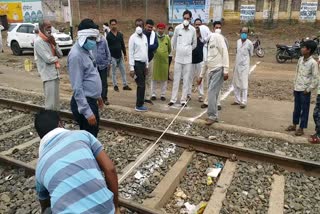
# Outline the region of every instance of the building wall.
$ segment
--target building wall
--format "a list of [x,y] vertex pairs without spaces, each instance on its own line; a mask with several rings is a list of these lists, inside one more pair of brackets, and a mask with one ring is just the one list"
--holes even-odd
[[73,20],[75,24],[79,23],[82,19],[87,18],[91,18],[97,22],[102,23],[114,18],[122,22],[126,22],[133,23],[135,19],[140,18],[146,19],[147,18],[152,18],[156,22],[167,22],[168,17],[167,6],[167,0],[71,0]]

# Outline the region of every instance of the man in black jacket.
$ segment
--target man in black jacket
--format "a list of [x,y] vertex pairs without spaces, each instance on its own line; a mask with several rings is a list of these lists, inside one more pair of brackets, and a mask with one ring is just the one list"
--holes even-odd
[[124,60],[127,61],[126,49],[122,33],[118,31],[117,26],[117,20],[115,19],[111,19],[110,22],[111,30],[107,35],[107,39],[110,51],[112,58],[112,78],[114,89],[115,91],[119,92],[116,75],[116,69],[118,66],[121,73],[121,74],[123,85],[123,90],[132,90],[127,84],[125,67],[124,62]]
[[148,42],[148,49],[149,67],[149,71],[147,75],[146,76],[146,83],[145,98],[145,102],[148,103],[153,104],[151,100],[151,84],[153,73],[153,60],[154,54],[158,47],[158,39],[156,34],[153,30],[154,25],[154,21],[150,19],[148,19],[147,21],[146,19],[145,30],[142,32],[146,35]]

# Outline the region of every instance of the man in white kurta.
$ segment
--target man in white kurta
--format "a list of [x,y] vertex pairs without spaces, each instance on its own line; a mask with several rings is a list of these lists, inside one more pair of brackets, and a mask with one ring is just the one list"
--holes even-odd
[[189,87],[192,82],[190,82],[190,78],[192,67],[192,50],[196,48],[197,42],[196,31],[194,27],[190,25],[190,21],[192,17],[192,13],[187,10],[183,14],[184,19],[183,23],[177,26],[174,31],[173,42],[173,47],[176,52],[174,70],[174,78],[173,83],[172,94],[170,102],[168,105],[171,106],[176,103],[178,94],[180,81],[181,77],[183,78],[183,82],[182,95],[180,101],[181,105],[185,106],[187,102],[187,96]]
[[240,105],[240,108],[245,108],[247,104],[248,83],[250,67],[250,58],[253,54],[253,46],[252,42],[248,39],[247,40],[248,34],[248,28],[245,27],[241,29],[240,34],[241,38],[237,41],[236,59],[235,64],[233,78],[233,85],[234,89],[235,101],[232,105]]

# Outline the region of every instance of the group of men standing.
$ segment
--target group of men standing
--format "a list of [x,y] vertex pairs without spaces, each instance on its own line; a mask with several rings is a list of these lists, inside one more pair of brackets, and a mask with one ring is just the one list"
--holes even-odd
[[[194,19],[194,26],[191,25],[192,13],[187,9],[183,14],[183,23],[168,29],[169,35],[165,34],[166,26],[163,22],[156,25],[150,18],[144,22],[141,18],[135,21],[135,31],[129,38],[129,65],[130,75],[135,81],[137,85],[135,111],[147,111],[146,103],[151,104],[160,97],[161,102],[166,100],[167,82],[169,78],[169,69],[173,54],[175,52],[173,83],[171,97],[168,106],[172,106],[177,103],[180,83],[182,79],[182,92],[179,105],[186,107],[193,91],[198,91],[198,101],[203,103],[200,108],[208,108],[208,115],[207,124],[210,125],[218,121],[218,110],[221,110],[220,93],[224,80],[228,79],[229,62],[228,43],[226,39],[221,33],[221,22],[213,22],[213,32],[199,19]],[[124,62],[128,60],[123,35],[117,28],[117,20],[110,19],[110,28],[105,36],[99,33],[99,26],[89,19],[85,19],[79,27],[78,32],[78,40],[71,50],[68,57],[68,69],[74,94],[71,100],[71,108],[74,115],[81,128],[87,130],[97,137],[99,120],[99,106],[108,105],[108,92],[107,77],[112,67],[112,80],[115,91],[119,91],[116,75],[116,69],[119,68],[123,83],[123,90],[133,90],[128,86]],[[38,68],[43,81],[45,96],[45,105],[47,109],[59,110],[59,62],[58,58],[62,56],[61,52],[51,35],[51,24],[44,22],[40,27],[40,35],[35,42],[35,52]],[[253,53],[253,46],[251,41],[247,39],[249,29],[241,28],[240,38],[237,42],[236,60],[234,69],[233,82],[235,97],[235,102],[231,105],[240,105],[240,108],[245,108],[247,103],[248,78],[250,67],[250,58]],[[89,26],[95,31],[80,28],[90,24],[95,26]],[[99,75],[92,75],[91,70],[97,70]],[[157,94],[157,85],[160,85],[161,93]],[[202,79],[207,78],[206,84]],[[203,93],[206,87],[208,92]],[[100,81],[95,78],[99,77]]]
[[[153,20],[147,20],[145,26],[145,30],[143,30],[144,23],[140,18],[135,21],[136,27],[135,33],[129,38],[129,53],[130,75],[134,78],[137,83],[137,94],[136,111],[147,111],[147,107],[143,106],[145,102],[153,105],[152,101],[157,99],[156,86],[159,82],[161,86],[160,100],[165,101],[169,66],[172,59],[172,49],[175,53],[175,56],[173,84],[171,98],[168,107],[177,104],[180,81],[183,80],[182,93],[180,100],[180,106],[185,107],[191,98],[192,88],[196,79],[198,79],[196,88],[199,94],[199,102],[204,102],[200,108],[208,108],[208,118],[206,124],[210,125],[218,121],[218,110],[221,110],[220,97],[220,92],[224,81],[228,79],[229,62],[228,45],[227,41],[221,33],[221,22],[215,22],[213,26],[214,33],[212,33],[208,27],[202,24],[201,19],[195,19],[193,27],[190,23],[193,14],[187,10],[183,14],[183,23],[176,26],[170,38],[164,34],[165,24],[161,23],[158,24],[156,33],[151,29],[154,25]],[[248,28],[242,28],[240,32],[241,37],[237,42],[237,53],[233,79],[233,83],[235,91],[235,102],[231,105],[240,105],[240,108],[245,108],[247,103],[247,97],[248,81],[250,66],[250,58],[253,54],[253,46],[251,41],[247,39],[248,35]],[[202,80],[206,75],[208,92],[204,95],[204,84]],[[150,83],[151,85],[151,101],[150,98]]]

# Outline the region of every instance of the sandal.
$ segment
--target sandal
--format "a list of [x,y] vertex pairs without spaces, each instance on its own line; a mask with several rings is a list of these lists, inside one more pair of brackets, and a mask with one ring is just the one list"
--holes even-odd
[[296,127],[293,125],[288,126],[285,130],[286,131],[296,131]]
[[300,136],[304,135],[304,132],[300,127],[295,133],[296,136]]
[[320,144],[320,138],[316,135],[318,134],[314,134],[313,136],[312,134],[308,140],[310,143],[315,144]]

